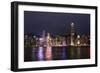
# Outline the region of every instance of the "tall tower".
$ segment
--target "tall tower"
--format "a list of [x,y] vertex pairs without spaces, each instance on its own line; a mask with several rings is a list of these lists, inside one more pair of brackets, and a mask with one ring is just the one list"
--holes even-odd
[[42,35],[42,40],[43,38],[42,44],[43,42],[43,47],[47,46],[46,45],[46,34],[45,30],[43,30]]
[[46,38],[45,37],[46,33],[45,35],[45,30],[43,30],[42,34],[42,38]]
[[70,32],[71,36],[71,41],[70,45],[72,45],[73,47],[74,43],[74,34],[75,36],[74,27],[74,23],[72,21],[71,26],[71,34]]

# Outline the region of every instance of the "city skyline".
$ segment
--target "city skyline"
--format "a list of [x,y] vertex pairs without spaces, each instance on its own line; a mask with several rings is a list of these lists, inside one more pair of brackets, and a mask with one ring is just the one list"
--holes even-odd
[[47,32],[45,32],[45,30],[41,32],[43,33],[39,36],[31,34],[33,33],[29,34],[31,33],[25,34],[24,38],[26,39],[30,38],[30,40],[36,42],[31,44],[35,45],[33,46],[36,47],[42,46],[46,47],[48,45],[52,47],[56,47],[60,46],[58,47],[65,46],[90,46],[90,36],[88,35],[83,35],[85,34],[81,35],[75,33],[75,25],[76,24],[72,23],[70,25],[70,34],[66,36],[67,35],[63,36],[65,35],[52,35],[51,33]]
[[88,14],[83,14],[67,13],[63,13],[45,12],[38,12],[28,11],[24,11],[24,60],[25,62],[30,61],[39,61],[56,60],[79,59],[85,59],[90,58],[90,15]]

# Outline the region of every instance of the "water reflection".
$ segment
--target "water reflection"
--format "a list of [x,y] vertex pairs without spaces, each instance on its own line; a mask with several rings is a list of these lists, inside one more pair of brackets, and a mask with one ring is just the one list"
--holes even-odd
[[37,51],[38,55],[37,53],[38,59],[40,61],[44,60],[43,50],[44,48],[43,47],[39,47],[38,49],[38,53]]
[[52,47],[49,46],[45,48],[45,60],[52,60]]
[[67,52],[65,47],[62,48],[62,54],[61,52],[62,56],[61,58],[63,59],[67,59],[67,53],[66,55]]
[[28,47],[24,49],[27,49],[23,52],[25,52],[24,55],[24,56],[28,56],[26,57],[24,57],[24,61],[39,61],[54,60],[62,60],[77,59],[86,59],[90,58],[90,47],[88,46],[84,46],[78,47],[80,46],[75,47],[77,46],[71,47],[73,46],[69,46],[65,47],[33,47],[31,50],[30,46],[28,49]]
[[80,49],[81,51],[80,47],[77,47],[77,58],[81,58],[81,52]]

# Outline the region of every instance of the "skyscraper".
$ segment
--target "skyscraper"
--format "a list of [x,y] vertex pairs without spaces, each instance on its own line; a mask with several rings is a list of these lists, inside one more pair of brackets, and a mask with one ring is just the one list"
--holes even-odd
[[72,21],[71,26],[71,34],[70,32],[71,36],[71,40],[70,38],[71,42],[70,45],[74,45],[74,33],[75,35],[74,28],[74,23]]

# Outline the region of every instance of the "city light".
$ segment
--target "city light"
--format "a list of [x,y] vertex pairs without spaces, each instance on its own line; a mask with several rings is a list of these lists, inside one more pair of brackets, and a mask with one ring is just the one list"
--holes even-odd
[[[80,58],[81,58],[81,51],[80,47],[90,47],[90,37],[87,37],[90,35],[84,35],[86,34],[81,35],[77,34],[75,30],[75,24],[72,22],[70,25],[70,30],[69,34],[71,35],[67,35],[67,32],[65,36],[59,35],[52,35],[52,33],[46,32],[44,29],[41,33],[43,34],[41,36],[31,35],[26,34],[24,38],[25,43],[24,41],[24,43],[25,47],[29,46],[33,48],[38,49],[36,53],[37,53],[37,58],[39,58],[35,60],[41,61],[46,60],[50,60],[55,59],[54,57],[56,56],[56,59],[60,59],[58,58],[61,56],[60,60],[61,59],[67,59],[69,56],[69,59]],[[57,51],[57,49],[57,48],[60,49],[58,48],[62,49],[61,51]],[[70,48],[69,51],[65,48],[69,47]],[[55,51],[52,50],[55,49],[56,49]],[[78,47],[77,48],[77,49],[74,48]],[[52,52],[56,52],[54,53]],[[54,54],[54,56],[52,55]]]

